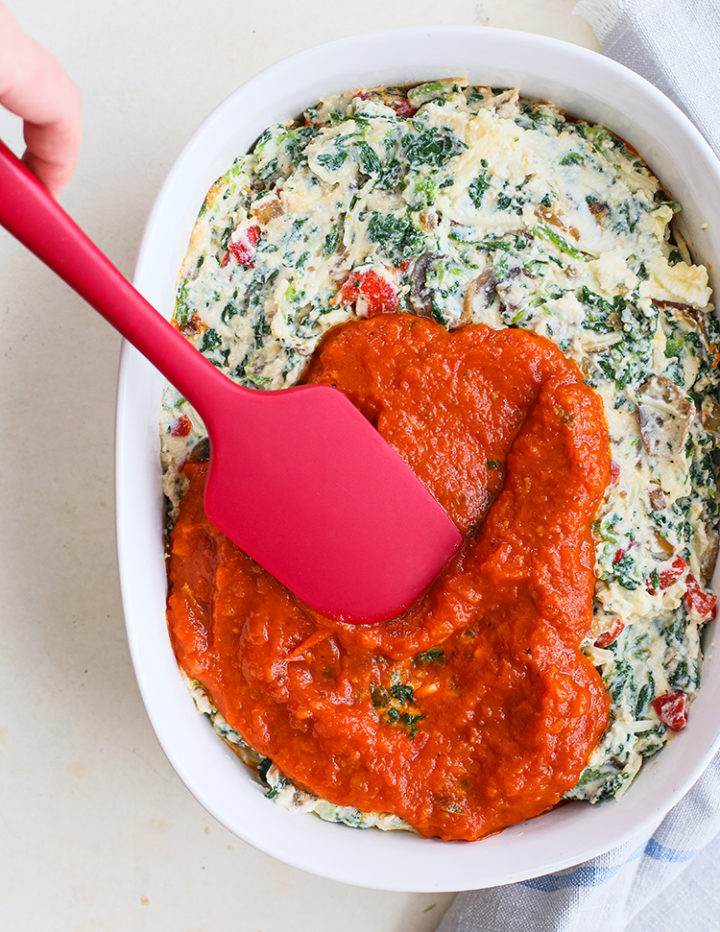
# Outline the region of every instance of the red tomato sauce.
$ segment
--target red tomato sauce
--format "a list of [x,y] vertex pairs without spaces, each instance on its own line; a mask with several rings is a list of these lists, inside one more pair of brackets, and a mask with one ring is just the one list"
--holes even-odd
[[401,816],[422,835],[473,840],[548,810],[575,784],[607,722],[609,701],[597,672],[578,646],[590,626],[595,575],[591,525],[611,475],[608,435],[601,399],[584,384],[579,370],[548,340],[521,330],[494,330],[475,324],[449,333],[434,322],[404,314],[390,314],[343,324],[325,336],[305,375],[305,382],[332,384],[344,392],[400,453],[447,510],[465,536],[464,547],[431,587],[404,615],[386,623],[356,627],[327,619],[309,609],[207,522],[201,502],[207,465],[187,463],[188,487],[170,543],[168,621],[179,665],[207,689],[221,713],[254,749],[270,758],[295,785],[340,805]]

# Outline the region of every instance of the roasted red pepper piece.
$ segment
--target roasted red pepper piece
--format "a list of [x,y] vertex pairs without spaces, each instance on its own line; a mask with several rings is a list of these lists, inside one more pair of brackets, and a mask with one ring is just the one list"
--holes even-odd
[[398,305],[396,285],[391,281],[372,269],[368,269],[357,273],[352,273],[343,284],[331,301],[333,305],[355,303],[360,295],[364,298],[368,309],[368,316],[375,316],[379,314],[396,312]]
[[716,611],[716,599],[713,595],[702,590],[694,576],[689,573],[687,579],[687,589],[684,599],[686,608],[700,616],[701,620],[705,622],[709,621],[715,617]]
[[687,697],[682,691],[675,691],[656,697],[652,703],[653,707],[660,720],[669,728],[674,731],[682,730],[686,726],[688,718],[687,711]]
[[410,116],[416,112],[416,109],[407,98],[395,98],[389,101],[389,106],[395,111],[398,116],[405,117]]
[[670,568],[659,573],[659,584],[662,591],[666,590],[678,580],[686,570],[688,565],[684,559],[680,556],[676,555],[673,560]]
[[256,247],[260,237],[260,229],[258,225],[252,225],[243,230],[237,239],[231,239],[228,245],[229,252],[233,255],[240,265],[250,268],[254,268],[254,259],[256,252]]
[[605,648],[614,642],[623,630],[625,626],[623,621],[619,618],[616,618],[609,630],[600,634],[594,643],[594,646],[600,648]]
[[171,429],[171,435],[175,437],[185,437],[192,431],[192,423],[188,416],[183,414],[176,420]]
[[[703,622],[709,621],[715,617],[716,611],[716,597],[702,589],[693,574],[688,571],[686,579],[686,592],[684,596],[684,600],[687,610],[699,615]],[[659,586],[661,591],[665,591],[677,581],[688,569],[688,563],[680,556],[676,554],[669,568],[659,573]],[[651,582],[647,579],[646,584],[647,591],[652,595],[656,594]]]

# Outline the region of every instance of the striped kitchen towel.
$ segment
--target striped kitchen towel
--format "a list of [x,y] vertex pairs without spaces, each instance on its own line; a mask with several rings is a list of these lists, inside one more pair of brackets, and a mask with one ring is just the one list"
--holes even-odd
[[650,838],[633,841],[574,868],[508,886],[458,894],[436,932],[622,932],[710,932],[720,928],[720,760],[717,756],[685,798],[669,813]]

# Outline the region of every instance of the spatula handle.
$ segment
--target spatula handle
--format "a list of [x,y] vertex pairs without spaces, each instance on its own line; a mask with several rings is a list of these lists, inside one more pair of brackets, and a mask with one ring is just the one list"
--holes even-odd
[[0,140],[0,223],[79,294],[147,358],[196,408],[202,416],[210,410],[218,392],[226,390],[231,383],[154,309],[71,219],[43,186]]

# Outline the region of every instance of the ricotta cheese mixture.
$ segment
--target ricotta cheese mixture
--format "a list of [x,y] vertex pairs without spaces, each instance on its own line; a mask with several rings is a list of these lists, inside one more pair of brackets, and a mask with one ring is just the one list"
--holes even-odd
[[[547,337],[579,365],[586,380],[603,398],[612,444],[612,480],[595,522],[597,579],[593,623],[581,647],[600,672],[611,700],[610,724],[569,798],[597,801],[623,794],[641,767],[687,721],[687,708],[700,685],[702,628],[715,614],[715,598],[707,589],[717,553],[716,478],[712,452],[720,422],[716,361],[718,334],[705,267],[695,264],[672,220],[680,209],[635,151],[607,129],[572,118],[551,104],[521,98],[517,90],[467,86],[462,80],[441,80],[408,89],[382,88],[337,94],[308,109],[301,120],[272,125],[211,189],[202,207],[180,275],[173,324],[224,372],[243,386],[273,391],[296,383],[325,332],[351,318],[395,311],[429,317],[451,330],[472,321],[496,328],[522,327]],[[253,768],[274,801],[359,827],[408,828],[399,817],[332,805],[295,787],[228,725],[198,682],[188,682],[197,705],[225,741]],[[168,385],[163,396],[161,426],[164,485],[171,527],[186,485],[180,467],[206,432],[190,405]]]

